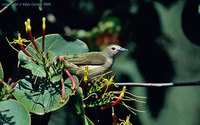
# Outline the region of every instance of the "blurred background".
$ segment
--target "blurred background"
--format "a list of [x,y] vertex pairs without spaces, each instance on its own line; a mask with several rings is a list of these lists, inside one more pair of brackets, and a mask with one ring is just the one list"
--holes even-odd
[[[110,44],[115,43],[129,49],[128,53],[121,54],[116,60],[112,69],[116,76],[116,82],[191,82],[200,80],[200,15],[200,1],[194,0],[108,0],[61,0],[57,1],[43,0],[17,0],[14,4],[5,11],[0,14],[0,61],[3,66],[5,74],[5,79],[12,78],[17,79],[17,52],[12,49],[6,41],[5,36],[11,41],[17,37],[17,32],[21,33],[23,38],[27,38],[25,30],[24,21],[30,18],[33,34],[36,38],[42,36],[42,17],[47,17],[46,34],[58,33],[63,34],[80,39],[86,43],[89,47],[90,51],[98,51]],[[137,116],[131,115],[131,122],[135,125],[200,125],[200,87],[195,86],[189,87],[154,88],[128,87],[133,94],[147,97],[146,104],[134,103],[133,105],[135,109],[144,110],[146,113],[137,113]],[[60,111],[57,112],[57,118],[53,116],[48,125],[61,124],[67,124],[70,119],[74,119],[69,107],[64,110],[68,112]],[[111,110],[107,110],[106,113],[100,112],[100,116],[101,124],[108,125],[112,124]],[[118,118],[125,119],[130,112],[119,106],[114,109]],[[0,0],[0,10],[8,3],[12,2],[12,0]],[[71,124],[80,124],[76,121],[72,121]]]

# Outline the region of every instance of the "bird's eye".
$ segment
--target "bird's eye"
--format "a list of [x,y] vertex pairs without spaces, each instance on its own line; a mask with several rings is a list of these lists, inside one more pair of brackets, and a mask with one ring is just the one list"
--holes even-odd
[[110,48],[113,50],[115,50],[115,47]]

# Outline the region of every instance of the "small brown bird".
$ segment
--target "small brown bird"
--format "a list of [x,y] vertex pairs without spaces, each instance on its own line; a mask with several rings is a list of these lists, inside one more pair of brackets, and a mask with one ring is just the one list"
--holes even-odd
[[75,75],[80,79],[82,79],[84,75],[84,72],[86,68],[86,64],[88,67],[88,81],[90,81],[107,72],[110,70],[113,64],[116,57],[119,53],[124,51],[128,51],[127,49],[123,48],[118,45],[114,44],[107,46],[105,49],[99,52],[91,52],[91,54],[84,56],[83,56],[73,59],[70,60],[65,63],[65,67],[71,74]]

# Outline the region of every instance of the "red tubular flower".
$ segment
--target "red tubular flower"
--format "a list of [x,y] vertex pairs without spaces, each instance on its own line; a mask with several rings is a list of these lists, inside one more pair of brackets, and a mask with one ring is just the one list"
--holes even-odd
[[25,49],[22,43],[23,43],[22,40],[21,35],[22,34],[18,33],[18,43],[20,47],[20,48],[24,53],[25,54],[29,57],[37,64],[38,64],[37,60],[34,59]]
[[12,88],[14,88],[17,83],[16,82],[12,82],[10,86]]
[[30,40],[34,46],[37,51],[39,51],[39,49],[35,42],[33,37],[32,34],[30,23],[30,19],[27,19],[27,23],[25,22],[27,33],[28,36]]
[[64,79],[62,77],[61,81],[62,87],[62,99],[65,99],[65,90]]
[[65,79],[61,78],[62,92],[62,96],[60,98],[60,102],[59,106],[61,106],[65,101],[65,89],[64,80]]
[[32,35],[32,31],[30,30],[29,29],[27,33],[29,38],[37,51],[39,51],[39,49],[34,40],[33,36]]
[[117,124],[116,118],[114,113],[112,113],[112,116],[114,125],[118,125]]
[[110,108],[116,105],[120,102],[122,98],[120,97],[118,97],[118,98],[115,102],[110,105],[102,107],[101,108],[102,110]]
[[20,48],[28,57],[33,58],[25,49],[23,45],[21,44],[19,44]]
[[116,117],[114,112],[114,108],[112,106],[112,112],[113,124],[116,125],[117,125],[117,122]]
[[26,55],[32,59],[32,61],[33,61],[37,64],[38,64],[37,60],[34,59],[25,49],[22,44],[19,44],[19,45],[21,49]]
[[33,59],[33,58],[25,49],[22,43],[21,36],[20,32],[19,34],[18,32],[18,38],[20,49],[29,57]]
[[126,121],[129,121],[130,117],[131,116],[127,116],[126,119]]
[[103,92],[112,84],[114,76],[110,76],[112,77],[108,80],[110,81],[105,81],[104,85],[105,83],[104,87],[99,91],[102,92]]
[[43,21],[42,28],[43,28],[42,39],[42,51],[44,51],[44,46],[45,34],[45,29],[46,25],[45,24],[45,20],[46,20],[44,16],[42,20]]
[[108,85],[106,83],[105,86],[99,91],[102,92],[103,92],[107,89]]
[[71,75],[68,70],[65,71],[66,73],[69,77],[72,83],[72,90],[74,90],[75,86],[75,81]]
[[[17,83],[16,82],[13,82],[11,83],[12,80],[12,78],[9,78],[7,84],[10,88],[14,88],[16,86]],[[13,91],[15,91],[13,90]],[[11,83],[11,84],[10,83]]]

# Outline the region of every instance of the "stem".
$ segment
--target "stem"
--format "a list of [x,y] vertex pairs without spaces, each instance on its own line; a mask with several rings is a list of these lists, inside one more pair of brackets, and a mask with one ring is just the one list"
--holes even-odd
[[199,86],[200,85],[200,81],[195,81],[197,82],[192,82],[178,83],[115,83],[115,85],[120,86],[129,86],[144,87],[174,87],[189,86]]
[[7,8],[13,4],[13,3],[17,1],[18,0],[15,0],[9,4],[2,9],[0,10],[0,14],[1,14],[7,9],[9,9]]
[[15,51],[20,52],[18,50],[11,45],[11,41],[10,43],[7,37],[6,38],[6,39],[10,47],[14,49]]
[[[50,71],[49,70],[49,69],[46,64],[46,62],[47,62],[49,61],[45,59],[48,59],[44,57],[44,54],[40,53],[40,54],[42,58],[41,60],[42,60],[43,65],[42,65],[44,69],[46,74],[46,78],[48,78],[49,77],[49,73],[50,73],[50,78],[52,76]],[[39,56],[38,55],[38,57],[39,57]]]

